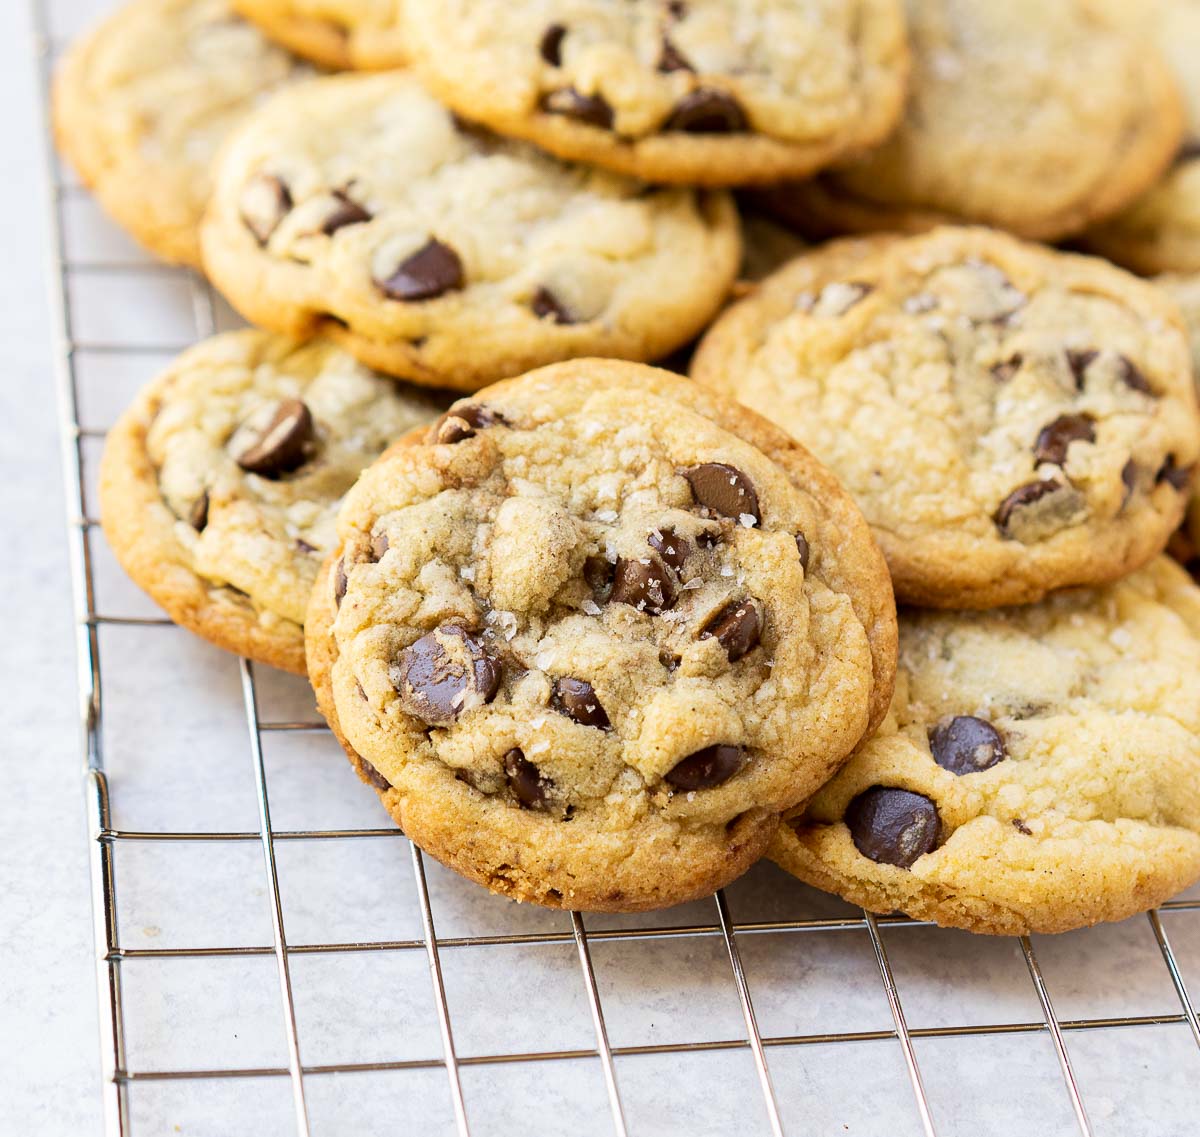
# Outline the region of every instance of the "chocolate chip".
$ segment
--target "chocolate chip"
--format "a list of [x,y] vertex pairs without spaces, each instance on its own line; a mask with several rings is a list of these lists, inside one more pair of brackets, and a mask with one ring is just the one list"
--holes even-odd
[[742,747],[725,744],[716,744],[700,750],[677,763],[665,776],[665,780],[678,789],[688,791],[712,788],[725,782],[745,764],[746,756]]
[[737,519],[748,516],[757,524],[761,519],[757,494],[750,480],[737,468],[721,463],[704,463],[687,469],[683,472],[700,504],[720,514]]
[[534,314],[540,318],[550,318],[555,324],[564,325],[571,325],[579,322],[574,314],[546,287],[540,286],[534,296],[531,305]]
[[305,403],[298,399],[288,398],[280,403],[273,417],[251,446],[242,452],[236,461],[242,469],[266,478],[274,479],[297,469],[310,459],[315,443],[315,427],[311,413]]
[[305,554],[312,554],[318,551],[317,547],[300,538],[296,538],[295,545],[298,551]]
[[572,88],[564,88],[549,94],[543,99],[542,108],[547,113],[562,115],[602,129],[611,129],[614,121],[612,106],[601,95],[584,95]]
[[1200,139],[1192,138],[1184,141],[1177,152],[1174,160],[1177,165],[1190,161],[1200,156]]
[[386,533],[381,532],[373,536],[371,544],[373,558],[375,562],[379,562],[390,548],[390,544],[389,539]]
[[671,571],[657,555],[652,554],[645,558],[619,558],[615,565],[613,585],[609,597],[610,602],[630,605],[642,611],[657,615],[672,607],[677,598],[677,588]]
[[483,404],[468,404],[451,408],[440,420],[435,430],[435,439],[440,444],[452,444],[474,436],[478,430],[508,422],[502,415]]
[[374,281],[384,294],[394,300],[410,302],[430,300],[460,289],[464,286],[464,272],[462,262],[452,247],[432,237],[422,248],[403,261],[388,278]]
[[695,72],[695,69],[690,62],[671,41],[664,33],[662,40],[661,50],[657,67],[658,72],[669,73],[679,71]]
[[1021,818],[1012,818],[1012,825],[1021,833],[1028,836],[1032,836],[1032,831]]
[[521,749],[513,748],[506,753],[503,758],[504,768],[510,788],[523,808],[545,809],[554,783],[542,777],[537,767],[525,757]]
[[1068,349],[1066,353],[1067,360],[1078,390],[1083,390],[1086,370],[1098,356],[1099,352],[1093,349],[1077,350]]
[[664,649],[659,651],[659,663],[669,672],[673,672],[678,669],[681,662],[681,657],[670,651]]
[[795,538],[802,568],[807,574],[810,558],[810,547],[806,537],[802,534],[797,534]]
[[724,91],[709,89],[698,89],[687,94],[680,100],[663,126],[663,130],[705,134],[720,133],[735,133],[747,131],[748,121],[744,112],[735,99]]
[[1069,447],[1072,442],[1081,441],[1091,443],[1095,441],[1094,419],[1088,414],[1070,414],[1061,416],[1043,428],[1036,439],[1034,451],[1035,458],[1038,463],[1047,463],[1061,466],[1065,464]]
[[925,796],[898,788],[873,786],[853,799],[846,810],[845,819],[855,846],[861,854],[875,862],[888,864],[907,869],[921,856],[932,851],[937,845],[941,827],[939,814],[933,802]]
[[403,651],[393,666],[393,682],[399,694],[401,706],[405,712],[431,726],[450,725],[465,711],[489,702],[498,690],[501,674],[500,663],[488,654],[481,643],[456,624],[443,624],[433,632],[423,636]]
[[1122,508],[1126,505],[1136,490],[1139,477],[1139,469],[1132,457],[1124,465],[1121,472],[1121,480],[1125,487],[1125,494],[1122,501]]
[[1118,374],[1122,381],[1131,389],[1148,395],[1154,395],[1152,387],[1142,371],[1130,360],[1122,354],[1118,361]]
[[591,684],[585,680],[569,677],[563,677],[556,680],[552,689],[551,704],[554,709],[582,725],[606,730],[611,729],[611,723]]
[[1157,482],[1169,484],[1178,491],[1183,491],[1188,487],[1194,470],[1193,466],[1184,467],[1178,466],[1174,456],[1169,456],[1157,475]]
[[283,180],[273,175],[259,174],[248,182],[242,192],[240,202],[240,217],[260,245],[265,245],[275,230],[293,207],[293,199],[289,188]]
[[602,603],[608,600],[612,591],[615,574],[615,565],[602,556],[594,556],[586,558],[583,569],[583,575],[596,600]]
[[321,232],[326,235],[331,235],[341,228],[372,221],[371,213],[341,190],[335,190],[333,193],[336,203],[333,209],[325,218],[321,227]]
[[761,622],[757,606],[753,600],[746,600],[726,607],[711,620],[700,634],[701,639],[716,638],[726,652],[730,662],[735,662],[750,652],[759,642],[761,634]]
[[336,564],[334,572],[334,592],[335,606],[339,608],[346,594],[348,587],[348,577],[345,569],[344,560],[340,558]]
[[1061,483],[1049,480],[1040,480],[1020,486],[1005,498],[994,515],[995,522],[1001,530],[1007,530],[1016,512],[1039,501],[1048,495],[1063,489]]
[[209,491],[205,489],[192,505],[188,515],[188,523],[198,532],[203,532],[208,523],[210,499]]
[[391,789],[391,784],[369,761],[360,757],[360,761],[358,767],[360,773],[374,786],[381,791],[385,791]]
[[1023,363],[1023,357],[1020,353],[1016,353],[1008,359],[994,364],[990,369],[992,376],[999,382],[1007,382],[1018,372]]
[[652,531],[646,542],[657,552],[664,562],[677,571],[681,571],[693,549],[692,541],[669,528]]
[[555,23],[548,26],[543,33],[539,46],[539,52],[544,61],[557,68],[561,65],[561,46],[567,30],[564,25]]
[[988,769],[1006,758],[1007,752],[1004,739],[991,723],[975,716],[961,715],[942,719],[929,732],[929,740],[934,761],[941,767],[959,776]]

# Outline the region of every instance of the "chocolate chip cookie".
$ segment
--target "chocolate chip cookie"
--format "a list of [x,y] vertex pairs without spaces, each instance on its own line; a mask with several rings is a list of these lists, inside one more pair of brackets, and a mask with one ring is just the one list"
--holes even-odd
[[320,565],[335,541],[335,517],[340,500],[362,471],[399,435],[435,418],[441,408],[425,396],[368,371],[335,345],[321,340],[299,344],[268,333],[247,331],[219,335],[190,349],[143,391],[108,436],[101,467],[100,500],[104,533],[122,566],[177,622],[222,647],[301,674],[305,671],[302,626],[307,600]]
[[1195,695],[1200,666],[1200,591],[1174,562],[1164,556],[1116,585],[1065,593],[1029,607],[985,613],[902,613],[897,691],[890,719],[798,816],[780,827],[769,855],[803,880],[878,912],[896,911],[971,931],[1004,934],[1057,932],[1106,920],[1119,920],[1158,904],[1200,877],[1200,702]]
[[401,72],[321,78],[287,91],[254,116],[225,150],[203,236],[205,268],[234,305],[252,322],[294,336],[323,330],[370,366],[418,382],[468,391],[540,363],[589,354],[645,359],[663,356],[694,337],[720,306],[736,274],[741,244],[735,207],[727,193],[656,187],[558,160],[467,126],[436,102],[410,73]]
[[[306,623],[310,675],[321,707],[360,772],[410,838],[447,864],[499,893],[554,907],[625,910],[660,907],[705,894],[740,874],[760,855],[784,811],[820,786],[881,713],[894,672],[894,608],[883,563],[854,504],[810,456],[748,411],[705,394],[672,374],[618,361],[578,360],[498,384],[451,408],[421,445],[394,446],[350,492],[339,516],[339,542],[313,592]],[[777,444],[786,467],[747,439]]]
[[1166,61],[1141,35],[1106,15],[1096,0],[1009,0],[906,0],[915,64],[907,108],[901,125],[880,148],[842,163],[806,184],[773,192],[768,198],[779,213],[811,235],[880,230],[920,231],[945,222],[981,222],[1041,240],[1056,240],[1120,211],[1151,186],[1171,162],[1183,133],[1183,106]]
[[1200,449],[1200,430],[1187,343],[1177,308],[1161,291],[1099,260],[1059,253],[983,229],[943,229],[913,238],[879,237],[835,243],[795,259],[722,317],[702,342],[693,362],[693,377],[770,416],[838,474],[864,510],[889,563],[898,596],[914,604],[978,608],[1034,601],[1057,587],[1105,582],[1130,572],[1160,552],[1182,516]]
[[1200,5],[1193,0],[1105,0],[1106,7],[1128,26],[1149,31],[1171,66],[1184,95],[1187,124],[1184,142],[1176,153],[1174,164],[1158,183],[1123,212],[1083,235],[1085,246],[1137,271],[1147,273],[1200,271],[1200,76],[1194,63],[1200,48]]
[[58,72],[54,86],[53,111],[56,142],[108,213],[150,251],[168,261],[199,264],[198,228],[212,186],[208,167],[229,132],[266,93],[313,72],[234,14],[229,0],[131,0],[71,49]]
[[407,6],[405,30],[413,60],[435,94],[462,115],[509,136],[527,139],[564,158],[585,161],[657,182],[720,185],[759,183],[806,175],[857,148],[880,142],[896,122],[902,107],[908,57],[900,0],[596,0],[446,0]]
[[401,28],[401,0],[231,0],[244,17],[256,23],[265,33],[297,54],[331,69],[385,69],[399,66],[405,62],[404,38]]

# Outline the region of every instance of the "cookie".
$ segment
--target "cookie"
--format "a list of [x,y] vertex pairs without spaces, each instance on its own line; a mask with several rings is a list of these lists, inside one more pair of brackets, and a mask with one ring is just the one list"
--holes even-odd
[[946,222],[978,222],[1004,228],[1031,239],[1057,240],[1121,210],[1154,183],[1171,161],[1184,130],[1181,100],[1165,60],[1146,41],[1100,11],[1101,0],[1010,0],[906,0],[915,66],[904,122],[880,148],[850,160],[806,183],[769,193],[768,205],[812,236],[880,230],[921,231]]
[[770,416],[835,471],[863,509],[887,558],[899,598],[932,607],[983,607],[1033,602],[1057,587],[1107,582],[1133,570],[1161,551],[1181,517],[1200,448],[1200,427],[1185,335],[1176,306],[1159,290],[1097,259],[1056,252],[989,230],[942,228],[924,236],[848,239],[800,256],[724,315],[703,340],[693,361],[692,376]]
[[1200,4],[1187,0],[1106,0],[1108,9],[1129,26],[1150,30],[1157,46],[1171,64],[1184,96],[1187,123],[1185,138],[1172,166],[1158,183],[1123,212],[1083,234],[1084,246],[1132,269],[1145,274],[1200,271],[1200,78],[1193,62],[1200,47]]
[[[1194,376],[1200,389],[1200,274],[1173,274],[1159,277],[1154,282],[1178,303],[1189,333]],[[1193,486],[1184,524],[1173,539],[1171,550],[1196,576],[1200,571],[1200,487]]]
[[229,0],[131,0],[71,49],[58,71],[52,92],[55,141],[107,212],[150,251],[169,262],[199,265],[198,229],[211,188],[209,165],[224,139],[266,93],[313,72],[234,14]]
[[368,371],[335,345],[320,340],[302,344],[256,330],[219,335],[188,350],[141,393],[107,437],[100,473],[100,501],[104,533],[124,570],[178,623],[223,648],[301,674],[305,672],[302,625],[307,600],[323,558],[335,542],[335,517],[340,500],[360,474],[397,436],[435,418],[441,407],[424,396]]
[[1200,703],[1195,694],[1200,665],[1200,591],[1174,562],[1163,556],[1122,582],[1096,589],[1070,591],[1030,607],[984,613],[906,612],[901,615],[900,668],[893,711],[885,725],[798,816],[780,827],[769,855],[799,878],[879,913],[898,911],[947,926],[995,934],[1055,932],[1129,916],[1155,906],[1200,877]]
[[526,144],[509,142],[465,126],[431,97],[411,74],[400,71],[324,78],[291,88],[251,118],[225,151],[203,234],[205,267],[224,294],[252,322],[292,336],[324,331],[370,366],[417,382],[468,391],[542,363],[589,353],[647,360],[665,355],[698,334],[722,302],[737,272],[741,247],[735,206],[727,193],[655,187],[545,156]]
[[457,112],[506,135],[530,140],[563,158],[584,161],[653,181],[709,185],[751,184],[805,176],[857,148],[880,142],[895,124],[902,109],[908,58],[900,0],[634,0],[622,3],[600,0],[446,0],[407,6],[405,32],[413,61],[434,93]]
[[[451,408],[422,445],[397,446],[364,474],[340,510],[338,544],[313,592],[306,624],[310,674],[319,703],[359,771],[411,839],[456,870],[501,894],[553,907],[624,911],[660,907],[706,894],[737,876],[761,854],[783,811],[815,791],[878,718],[894,672],[894,608],[883,563],[854,505],[813,459],[749,412],[704,393],[670,373],[618,361],[579,359],[496,385]],[[756,437],[779,446],[786,468],[747,441]]]
[[333,70],[357,69],[368,70],[393,68],[405,63],[404,38],[401,28],[401,0],[248,0],[231,0],[241,15],[257,24],[267,35],[299,55]]

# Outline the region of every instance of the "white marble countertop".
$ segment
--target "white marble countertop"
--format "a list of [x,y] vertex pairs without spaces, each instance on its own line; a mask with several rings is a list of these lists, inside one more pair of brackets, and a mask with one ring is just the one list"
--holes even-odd
[[[102,1133],[97,1019],[71,606],[52,370],[41,146],[26,0],[0,3],[0,100],[10,123],[0,153],[0,356],[0,518],[8,552],[0,561],[0,735],[9,772],[0,799],[0,1068],[4,1090],[0,1134],[87,1137]],[[117,907],[127,1047],[129,1132],[136,1137],[283,1137],[297,1132],[271,920],[273,901],[258,840],[257,800],[238,662],[172,627],[111,624],[99,629],[104,678],[103,742],[118,830],[243,833],[248,839],[116,842]],[[323,732],[264,730],[262,768],[276,836],[275,851],[309,1126],[314,1137],[458,1133],[435,1009],[412,854]],[[425,860],[466,1118],[475,1137],[590,1137],[615,1131],[571,919],[498,900]],[[761,865],[726,892],[784,1133],[916,1137],[924,1130],[870,933],[861,913]],[[657,914],[584,919],[628,1132],[643,1137],[744,1137],[772,1132],[715,903],[710,900]],[[879,925],[937,1134],[983,1137],[1080,1133],[1021,943],[884,921]],[[1200,1117],[1200,1054],[1149,919],[1032,942],[1092,1128],[1101,1137],[1185,1137]],[[153,266],[78,192],[64,205],[76,336],[109,348],[78,353],[83,426],[100,432],[170,351],[195,336],[192,287],[186,274]],[[97,609],[107,617],[154,617],[157,609],[122,576],[96,531],[91,534]],[[258,669],[259,722],[312,721],[311,695],[302,681]],[[1195,1002],[1200,992],[1200,907],[1164,911],[1161,922]],[[111,0],[51,0],[55,36],[68,35]],[[141,1075],[258,1070],[258,1076],[140,1080]],[[380,835],[297,839],[297,831],[380,829]],[[100,440],[83,446],[89,482]]]

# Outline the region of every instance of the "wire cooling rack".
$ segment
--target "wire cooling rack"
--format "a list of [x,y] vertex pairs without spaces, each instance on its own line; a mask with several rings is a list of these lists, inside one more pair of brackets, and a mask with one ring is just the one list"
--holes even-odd
[[[1048,939],[989,940],[861,911],[807,889],[766,864],[709,901],[636,917],[584,916],[517,907],[452,876],[388,825],[315,718],[304,684],[218,653],[174,627],[119,577],[95,520],[92,478],[104,430],[139,383],[188,342],[235,323],[199,276],[149,262],[105,223],[84,191],[52,161],[49,169],[63,459],[77,634],[106,1133],[115,1135],[432,1134],[872,1134],[1194,1134],[1200,1114],[1200,1025],[1187,985],[1200,986],[1200,889],[1126,924]],[[64,42],[105,0],[34,1],[42,84]]]

